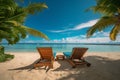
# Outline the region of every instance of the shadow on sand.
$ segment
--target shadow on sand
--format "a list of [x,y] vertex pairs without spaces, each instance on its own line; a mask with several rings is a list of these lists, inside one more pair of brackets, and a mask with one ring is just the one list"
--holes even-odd
[[[30,70],[34,69],[34,64],[39,62],[40,60],[41,59],[37,59],[37,60],[32,63],[32,64],[25,66],[17,68],[12,69],[8,69],[9,71],[14,70],[25,70],[32,71]],[[45,69],[46,71],[47,72],[48,72],[50,68],[43,67],[38,69]]]
[[17,68],[11,69],[7,69],[10,70],[26,70],[30,71],[35,68],[34,67],[33,64],[34,66],[34,64],[39,62],[40,60],[41,59],[37,59],[37,60],[32,63],[32,64],[25,66]]
[[[50,70],[53,72],[53,73],[59,71],[67,71],[65,72],[69,71],[69,73],[58,79],[56,80],[120,80],[120,59],[111,59],[106,57],[96,56],[89,56],[85,57],[86,61],[90,62],[92,65],[89,67],[88,67],[85,65],[80,65],[75,68],[71,68],[73,67],[65,60],[61,61],[62,60],[58,61],[60,60],[56,61],[61,65],[55,69]],[[11,70],[32,70],[33,68],[33,64],[37,63],[40,60],[37,60],[31,64],[27,66],[17,68],[13,69],[8,69]]]
[[[91,67],[87,67],[86,65],[79,65],[75,68],[73,68],[69,66],[67,66],[71,64],[64,63],[65,64],[67,65],[63,65],[63,63],[62,61],[58,61],[59,64],[61,64],[60,67],[59,67],[56,69],[52,71],[69,71],[69,74],[66,76],[62,77],[59,79],[57,80],[120,80],[120,59],[116,60],[111,59],[106,57],[96,56],[88,56],[84,58],[93,65],[89,66]],[[73,72],[74,70],[74,74]]]

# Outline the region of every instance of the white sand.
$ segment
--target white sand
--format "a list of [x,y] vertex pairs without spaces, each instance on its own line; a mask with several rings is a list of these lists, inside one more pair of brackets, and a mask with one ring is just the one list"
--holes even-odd
[[46,74],[46,69],[45,71],[44,67],[36,69],[33,69],[31,70],[32,67],[34,62],[38,59],[40,58],[39,53],[35,52],[37,53],[11,53],[15,55],[15,58],[9,61],[2,63],[0,63],[0,80],[120,80],[120,53],[87,53],[84,56],[86,60],[92,64],[91,67],[87,67],[86,65],[80,65],[75,68],[71,68],[73,67],[65,60],[59,60],[54,62],[54,68],[49,70]]

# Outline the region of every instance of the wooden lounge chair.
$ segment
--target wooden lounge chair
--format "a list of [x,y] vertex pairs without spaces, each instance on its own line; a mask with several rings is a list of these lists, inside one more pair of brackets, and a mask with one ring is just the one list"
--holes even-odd
[[74,69],[77,65],[81,64],[85,64],[89,67],[91,64],[86,61],[85,60],[83,57],[83,56],[88,49],[89,48],[76,47],[74,48],[73,48],[71,56],[66,60],[72,65],[72,66]]
[[46,67],[50,68],[48,69],[53,68],[54,56],[53,55],[52,48],[50,47],[38,47],[37,49],[40,55],[40,59],[39,62],[38,62],[34,64],[34,68],[39,67],[45,66],[46,69]]

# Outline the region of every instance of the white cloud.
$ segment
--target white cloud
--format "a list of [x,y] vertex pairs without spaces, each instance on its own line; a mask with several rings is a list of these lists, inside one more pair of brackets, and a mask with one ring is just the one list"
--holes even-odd
[[101,31],[102,32],[97,32],[92,35],[95,37],[109,37],[109,32],[105,32]]
[[54,39],[49,41],[43,40],[45,39],[41,40],[31,40],[23,41],[25,44],[25,42],[28,43],[113,43],[120,42],[120,35],[118,35],[115,41],[111,41],[109,37],[109,32],[96,32],[98,33],[94,33],[96,34],[91,37],[87,39],[86,36],[87,35],[82,35],[70,37],[59,39]]
[[74,30],[79,30],[84,28],[93,26],[98,20],[99,19],[94,19],[96,20],[91,20],[87,22],[83,23],[80,24],[72,28],[70,28],[62,30],[51,30],[50,32],[58,33],[63,32]]
[[87,22],[79,24],[80,25],[75,26],[72,30],[76,30],[83,29],[84,28],[93,26],[98,20],[99,19],[94,19],[96,20],[91,20]]
[[90,38],[88,38],[87,40],[86,35],[82,35],[70,37],[59,39],[49,41],[53,43],[55,43],[53,42],[58,43],[113,43],[120,42],[120,35],[118,35],[116,40],[114,41],[110,40],[109,36],[109,32],[97,32],[98,33],[94,33],[96,34],[94,35]]
[[66,30],[50,30],[50,32],[58,33],[63,32],[69,31],[69,29],[64,29]]
[[101,37],[97,38],[99,37],[95,38],[91,38],[87,39],[88,38],[81,38],[80,36],[76,36],[74,37],[70,37],[62,39],[57,39],[59,40],[55,39],[57,40],[53,40],[50,42],[55,43],[53,42],[58,43],[109,43],[111,40],[110,41],[109,37],[105,37],[99,38]]

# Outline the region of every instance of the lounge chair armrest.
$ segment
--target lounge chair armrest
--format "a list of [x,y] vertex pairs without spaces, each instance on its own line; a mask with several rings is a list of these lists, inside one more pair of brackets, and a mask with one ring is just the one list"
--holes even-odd
[[85,58],[83,57],[81,57],[81,60],[85,60]]

